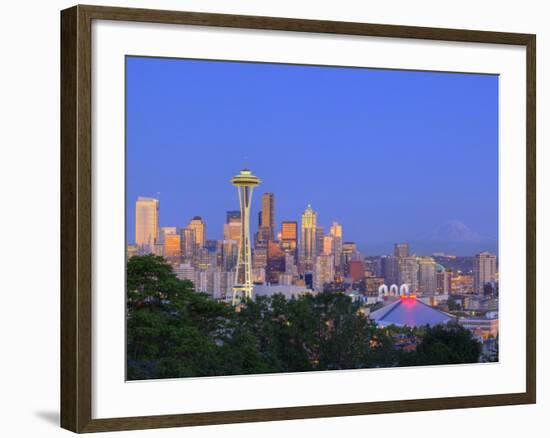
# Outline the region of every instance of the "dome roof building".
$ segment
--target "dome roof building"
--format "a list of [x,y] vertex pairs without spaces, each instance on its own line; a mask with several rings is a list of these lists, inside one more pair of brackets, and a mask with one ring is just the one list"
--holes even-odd
[[445,324],[456,319],[454,316],[436,309],[426,304],[419,300],[414,296],[401,296],[399,299],[371,313],[369,317],[382,327],[392,325],[400,327],[408,326],[409,327],[415,327],[427,325],[434,326],[440,324]]

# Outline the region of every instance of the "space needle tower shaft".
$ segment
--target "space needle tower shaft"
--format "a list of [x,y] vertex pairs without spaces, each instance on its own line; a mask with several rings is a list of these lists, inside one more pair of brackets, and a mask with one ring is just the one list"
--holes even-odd
[[242,169],[240,173],[231,179],[231,183],[236,186],[238,191],[241,219],[241,223],[239,244],[232,299],[232,304],[236,305],[242,300],[247,298],[251,300],[253,289],[251,274],[251,269],[252,263],[250,239],[250,209],[251,205],[253,188],[260,184],[260,179],[252,174],[249,169]]

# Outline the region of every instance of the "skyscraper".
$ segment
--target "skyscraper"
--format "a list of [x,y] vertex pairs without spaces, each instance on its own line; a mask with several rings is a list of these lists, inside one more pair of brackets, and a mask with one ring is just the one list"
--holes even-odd
[[380,262],[381,267],[380,271],[381,275],[384,279],[385,283],[389,286],[393,284],[400,284],[399,273],[399,260],[397,257],[390,255],[381,257]]
[[285,252],[289,252],[296,258],[297,245],[298,235],[298,223],[295,221],[283,221],[281,225],[281,238],[280,242],[281,246]]
[[365,264],[363,261],[357,260],[353,260],[349,262],[349,275],[351,278],[353,282],[358,282],[365,279]]
[[253,288],[251,276],[251,266],[252,262],[251,257],[250,232],[250,211],[253,188],[260,184],[260,179],[252,174],[249,169],[242,169],[240,173],[231,179],[231,183],[237,187],[241,214],[241,232],[239,242],[239,247],[232,300],[233,305],[236,305],[238,300],[242,298],[252,298],[252,294]]
[[223,229],[224,235],[224,240],[232,240],[238,243],[240,238],[241,218],[240,213],[237,215],[233,214],[236,212],[227,212],[227,221],[224,225]]
[[205,223],[200,216],[193,217],[188,226],[188,228],[193,229],[195,233],[195,243],[199,248],[203,247],[206,239],[206,228]]
[[399,257],[401,258],[394,257],[394,259],[398,261],[398,279],[397,284],[401,285],[403,284],[407,284],[411,293],[415,293],[418,289],[418,270],[419,270],[417,257],[413,256],[406,257]]
[[316,226],[316,255],[320,255],[323,251],[324,243],[324,227],[320,226]]
[[394,255],[399,258],[404,257],[408,257],[409,255],[409,244],[407,243],[396,243],[394,247]]
[[485,284],[493,282],[496,280],[496,255],[486,252],[481,252],[475,256],[474,265],[474,293],[479,294],[483,294]]
[[316,212],[312,208],[309,203],[301,218],[300,257],[299,262],[302,272],[311,271],[313,268],[316,252],[316,240],[317,218]]
[[327,235],[323,237],[323,248],[322,252],[326,254],[334,254],[334,238],[331,234],[327,234]]
[[158,240],[161,244],[165,242],[165,236],[169,235],[178,234],[177,227],[171,226],[167,226],[169,227],[161,227],[160,230]]
[[449,268],[445,269],[442,265],[438,264],[436,266],[436,292],[440,294],[447,294],[451,292],[451,282],[452,272]]
[[431,257],[418,257],[418,289],[420,293],[427,294],[431,294],[436,292],[437,285],[436,280],[436,264],[435,260]]
[[315,258],[315,262],[313,268],[313,287],[315,291],[319,292],[323,292],[325,285],[334,281],[334,269],[333,254],[322,254]]
[[266,271],[266,281],[271,284],[279,282],[279,276],[285,272],[285,254],[277,242],[269,241],[268,244],[267,258]]
[[275,225],[275,201],[273,193],[264,193],[262,197],[261,223],[261,227],[267,231],[267,240],[274,241]]
[[223,240],[222,243],[222,266],[224,271],[232,271],[235,267],[237,263],[238,251],[238,243],[233,240]]
[[240,223],[241,216],[240,211],[236,210],[226,211],[226,223],[230,223],[235,220],[239,221]]
[[152,253],[158,240],[159,216],[159,200],[152,198],[138,197],[136,204],[136,217],[135,242],[140,253]]
[[357,259],[357,246],[355,242],[344,242],[342,246],[342,262],[344,270],[345,275],[349,275],[349,262]]
[[196,242],[195,234],[195,230],[189,227],[185,227],[180,231],[181,237],[181,250],[183,259],[188,263],[191,263],[196,252],[197,247]]
[[166,234],[164,237],[164,257],[170,261],[179,263],[180,259],[181,251],[181,239],[179,234]]
[[342,260],[343,231],[341,225],[337,222],[335,220],[330,228],[330,233],[329,233],[332,237],[333,241],[333,245],[334,261],[336,267],[340,267]]

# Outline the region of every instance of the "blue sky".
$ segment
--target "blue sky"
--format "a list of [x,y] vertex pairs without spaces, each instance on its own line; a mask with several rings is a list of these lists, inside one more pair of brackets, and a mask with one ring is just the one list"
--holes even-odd
[[[334,219],[344,226],[344,240],[356,241],[367,255],[391,250],[394,241],[414,241],[448,221],[460,221],[487,241],[496,241],[498,234],[498,76],[487,75],[215,61],[126,57],[127,201],[127,240],[134,241],[134,209],[137,196],[160,197],[160,226],[185,226],[194,215],[201,215],[207,223],[207,238],[221,239],[226,210],[237,209],[237,193],[228,180],[242,168],[248,167],[263,180],[254,193],[252,219],[254,225],[263,191],[275,192],[277,227],[284,220],[297,220],[309,202],[317,212],[319,223],[327,228]],[[451,242],[442,249],[458,252]]]

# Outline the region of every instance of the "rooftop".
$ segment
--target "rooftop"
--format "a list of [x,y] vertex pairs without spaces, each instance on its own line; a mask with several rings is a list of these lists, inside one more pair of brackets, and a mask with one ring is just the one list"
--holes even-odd
[[445,324],[455,318],[451,315],[438,310],[426,304],[412,296],[402,296],[401,298],[371,313],[370,318],[374,320],[378,325],[385,326],[393,325],[401,327],[407,326],[412,327],[428,325],[432,326],[440,324]]

